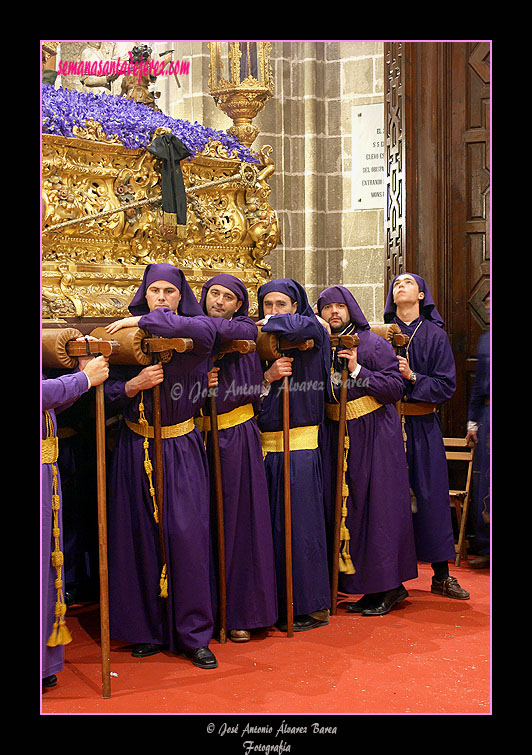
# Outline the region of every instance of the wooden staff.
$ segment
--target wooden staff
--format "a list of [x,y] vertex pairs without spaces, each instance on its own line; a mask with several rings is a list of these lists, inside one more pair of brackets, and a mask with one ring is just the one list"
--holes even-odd
[[[216,401],[216,395],[211,393],[210,400],[211,438],[212,442],[215,488],[217,525],[218,556],[219,574],[220,633],[219,638],[221,644],[226,644],[227,631],[226,608],[227,610],[226,587],[225,544],[223,501],[223,490],[219,440],[218,419]],[[243,353],[250,353],[256,351],[256,343],[251,340],[242,340],[238,339],[223,344],[215,359],[221,358],[224,354],[236,352]]]
[[286,602],[287,612],[287,637],[293,637],[294,633],[293,602],[292,552],[291,511],[290,469],[289,410],[289,381],[288,376],[283,376],[283,459],[284,481],[284,513],[285,547]]
[[[334,519],[331,586],[331,615],[337,615],[337,601],[339,570],[341,514],[344,478],[344,462],[346,423],[347,390],[348,370],[348,359],[340,358],[338,363],[341,368],[340,407],[339,412],[337,461],[336,474],[336,489]],[[331,336],[331,347],[339,349],[344,348],[352,348],[360,343],[357,333],[351,335]]]
[[[161,411],[160,384],[155,384],[152,389],[152,403],[154,438],[154,456],[155,490],[158,512],[158,524],[162,566],[161,581],[161,597],[167,597],[167,593],[163,590],[164,576],[168,580],[163,520],[164,502],[164,467],[162,445],[162,432]],[[145,353],[151,354],[153,364],[162,363],[169,360],[172,356],[171,351],[175,350],[179,352],[190,351],[193,347],[192,339],[174,338],[166,338],[148,337],[143,340],[142,348]]]
[[107,542],[106,474],[104,386],[101,384],[96,387],[96,438],[97,460],[97,496],[98,518],[99,568],[100,600],[101,665],[102,681],[102,697],[106,699],[111,697],[110,680],[110,644],[109,611],[108,565]]
[[[282,385],[283,393],[283,461],[284,491],[284,515],[285,549],[286,604],[287,614],[287,637],[294,637],[293,606],[292,549],[290,470],[289,380],[288,376],[284,376]],[[272,333],[262,332],[259,327],[259,336],[257,342],[257,350],[262,361],[271,361],[282,357],[286,351],[294,349],[304,351],[314,347],[314,339],[307,339],[298,343],[294,343],[283,337],[279,338]]]
[[[107,538],[106,476],[105,422],[104,388],[103,383],[95,387],[96,417],[97,490],[98,530],[99,558],[100,614],[102,696],[105,700],[111,697],[110,676],[110,643],[108,569]],[[88,354],[95,356],[102,355],[108,358],[113,354],[119,354],[119,344],[115,341],[86,341],[70,341],[67,345],[67,353],[71,356],[80,356]]]
[[225,644],[227,632],[226,609],[226,580],[225,557],[225,544],[222,479],[217,416],[216,395],[211,393],[210,400],[211,436],[212,442],[216,505],[218,550],[219,584],[220,628],[219,639],[221,644]]
[[[400,349],[408,345],[410,338],[408,335],[403,333],[397,323],[370,323],[370,331],[379,335],[389,342],[394,348],[397,356],[399,355]],[[404,426],[404,417],[401,413],[401,407],[402,401],[401,399],[395,404],[401,423],[404,443],[406,443],[406,438]]]

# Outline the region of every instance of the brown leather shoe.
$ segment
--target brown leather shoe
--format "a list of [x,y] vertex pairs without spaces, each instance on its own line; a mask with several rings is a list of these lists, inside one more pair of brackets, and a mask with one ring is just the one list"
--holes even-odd
[[245,642],[250,641],[251,636],[249,630],[230,630],[229,635],[229,639],[234,642]]
[[434,577],[432,578],[431,591],[433,593],[460,600],[466,600],[470,598],[470,593],[461,587],[455,577],[450,576],[440,582]]

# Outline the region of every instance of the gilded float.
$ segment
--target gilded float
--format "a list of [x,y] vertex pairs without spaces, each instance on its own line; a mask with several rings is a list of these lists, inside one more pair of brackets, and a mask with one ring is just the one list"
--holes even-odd
[[280,236],[277,216],[269,203],[270,188],[266,180],[275,171],[270,147],[264,147],[257,155],[258,163],[245,163],[227,151],[220,142],[211,141],[192,159],[181,162],[187,198],[187,223],[180,235],[169,235],[161,225],[161,175],[158,160],[144,148],[130,150],[115,137],[106,135],[98,121],[87,119],[85,125],[74,130],[75,138],[46,133],[42,137],[42,319],[121,317],[127,314],[127,306],[139,284],[146,264],[169,261],[183,269],[195,293],[199,297],[203,283],[218,272],[229,272],[240,278],[250,291],[250,315],[257,312],[257,288],[270,277],[270,268],[264,258],[277,245]]

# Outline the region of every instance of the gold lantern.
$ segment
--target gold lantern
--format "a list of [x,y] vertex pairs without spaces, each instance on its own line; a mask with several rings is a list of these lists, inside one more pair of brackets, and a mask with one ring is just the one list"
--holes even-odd
[[266,102],[273,94],[273,75],[270,64],[271,42],[228,42],[228,79],[224,74],[224,61],[221,42],[209,42],[210,57],[209,76],[209,90],[217,106],[233,120],[233,126],[226,131],[250,149],[260,130],[251,122],[263,108]]

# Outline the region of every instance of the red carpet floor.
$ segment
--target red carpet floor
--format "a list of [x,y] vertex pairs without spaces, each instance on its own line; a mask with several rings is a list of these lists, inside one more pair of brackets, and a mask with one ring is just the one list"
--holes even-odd
[[491,714],[491,632],[490,609],[491,583],[489,570],[472,570],[465,561],[459,568],[451,566],[451,572],[472,597],[465,602],[430,594],[431,570],[429,564],[419,564],[419,577],[405,584],[410,597],[384,617],[365,617],[346,613],[340,605],[328,626],[297,634],[292,639],[275,629],[256,632],[249,643],[210,643],[220,665],[211,672],[195,668],[188,659],[167,652],[144,659],[132,658],[127,644],[111,641],[111,699],[102,699],[99,635],[99,613],[97,604],[74,605],[67,611],[67,622],[74,640],[66,649],[64,670],[58,675],[58,684],[42,693],[41,714],[215,714],[218,728],[221,714],[237,715],[241,733],[247,716],[282,716],[355,714]]

